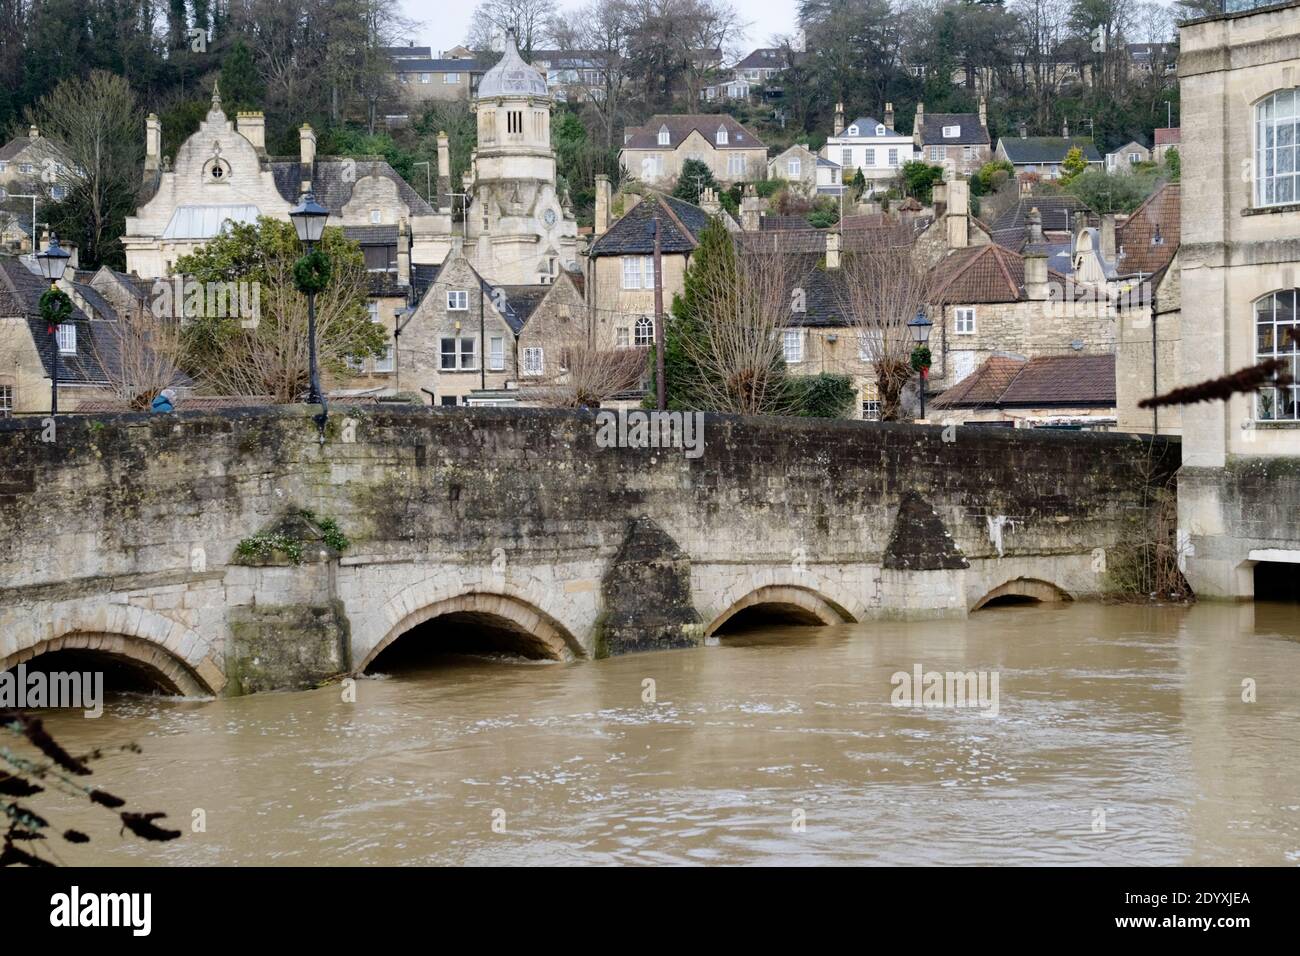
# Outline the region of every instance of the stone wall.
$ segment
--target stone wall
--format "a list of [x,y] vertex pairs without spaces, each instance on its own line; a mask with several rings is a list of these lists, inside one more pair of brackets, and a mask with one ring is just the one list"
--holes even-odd
[[[708,416],[702,454],[688,459],[679,448],[600,447],[594,414],[533,409],[351,409],[335,405],[323,445],[305,407],[60,420],[54,442],[43,442],[39,419],[0,423],[0,668],[74,635],[116,635],[168,654],[194,685],[216,692],[295,686],[365,666],[409,628],[446,612],[487,615],[534,636],[546,657],[578,657],[699,641],[739,608],[761,601],[799,605],[824,620],[965,613],[995,588],[1030,578],[1083,598],[1103,586],[1097,555],[1143,521],[1147,488],[1179,465],[1178,443],[1121,436],[959,428],[945,441],[941,427]],[[301,534],[302,562],[238,557],[239,544],[257,534],[297,525],[305,508],[317,526],[332,518],[350,541],[340,554]]]

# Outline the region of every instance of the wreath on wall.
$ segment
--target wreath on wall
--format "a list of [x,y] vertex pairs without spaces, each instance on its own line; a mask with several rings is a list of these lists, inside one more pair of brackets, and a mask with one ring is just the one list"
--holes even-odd
[[932,365],[932,356],[928,345],[916,345],[911,354],[911,365],[914,370],[924,375]]
[[57,326],[71,318],[73,310],[73,303],[69,296],[61,290],[55,287],[51,287],[44,292],[39,302],[39,309],[42,320],[46,323],[49,331],[53,333]]
[[305,254],[295,262],[293,269],[295,283],[299,291],[306,295],[318,294],[328,286],[331,275],[331,263],[329,258],[322,250],[316,249]]

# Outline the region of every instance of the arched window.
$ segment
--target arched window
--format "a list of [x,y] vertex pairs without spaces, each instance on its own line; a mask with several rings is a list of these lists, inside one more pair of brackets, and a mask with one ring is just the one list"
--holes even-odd
[[1256,140],[1255,147],[1256,181],[1255,205],[1260,206],[1278,205],[1300,202],[1300,185],[1298,181],[1297,146],[1300,137],[1296,134],[1300,126],[1300,91],[1288,90],[1274,93],[1259,102],[1256,107]]
[[[1300,290],[1292,289],[1266,295],[1255,303],[1255,336],[1256,362],[1277,358],[1289,361],[1284,371],[1289,371],[1296,381],[1300,382],[1300,312],[1297,300]],[[1256,401],[1257,418],[1262,421],[1300,421],[1300,383],[1285,387],[1259,389]]]
[[641,316],[636,321],[634,332],[634,344],[637,346],[649,346],[653,344],[654,334],[654,328],[652,320],[645,316]]
[[716,132],[716,141],[717,145],[728,145],[729,140],[728,131],[724,126],[720,126]]
[[658,135],[658,145],[670,145],[670,132],[666,124],[661,126]]

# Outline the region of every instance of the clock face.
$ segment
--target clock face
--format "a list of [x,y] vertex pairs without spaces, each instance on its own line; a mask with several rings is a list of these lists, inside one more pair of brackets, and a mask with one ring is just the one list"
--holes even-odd
[[549,227],[554,226],[557,220],[556,212],[552,209],[547,209],[544,214],[544,218],[545,224]]

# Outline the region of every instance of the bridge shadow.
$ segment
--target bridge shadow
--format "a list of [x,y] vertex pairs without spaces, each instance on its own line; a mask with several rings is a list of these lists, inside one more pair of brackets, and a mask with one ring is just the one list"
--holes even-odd
[[394,639],[364,667],[364,673],[396,673],[427,670],[456,664],[468,658],[508,660],[559,660],[559,655],[545,640],[505,617],[481,612],[461,611],[437,616],[417,625]]
[[778,627],[815,627],[854,621],[854,617],[844,608],[811,589],[787,585],[773,585],[756,589],[737,601],[715,618],[705,631],[710,636],[725,637]]
[[119,635],[72,634],[50,641],[0,660],[0,672],[16,672],[21,664],[26,675],[41,674],[102,674],[104,693],[157,693],[174,696],[207,696],[212,693],[192,671],[171,654],[156,645]]
[[972,605],[971,612],[987,608],[1011,606],[1069,602],[1073,600],[1072,596],[1062,588],[1041,579],[1021,577],[1007,581],[990,591]]

